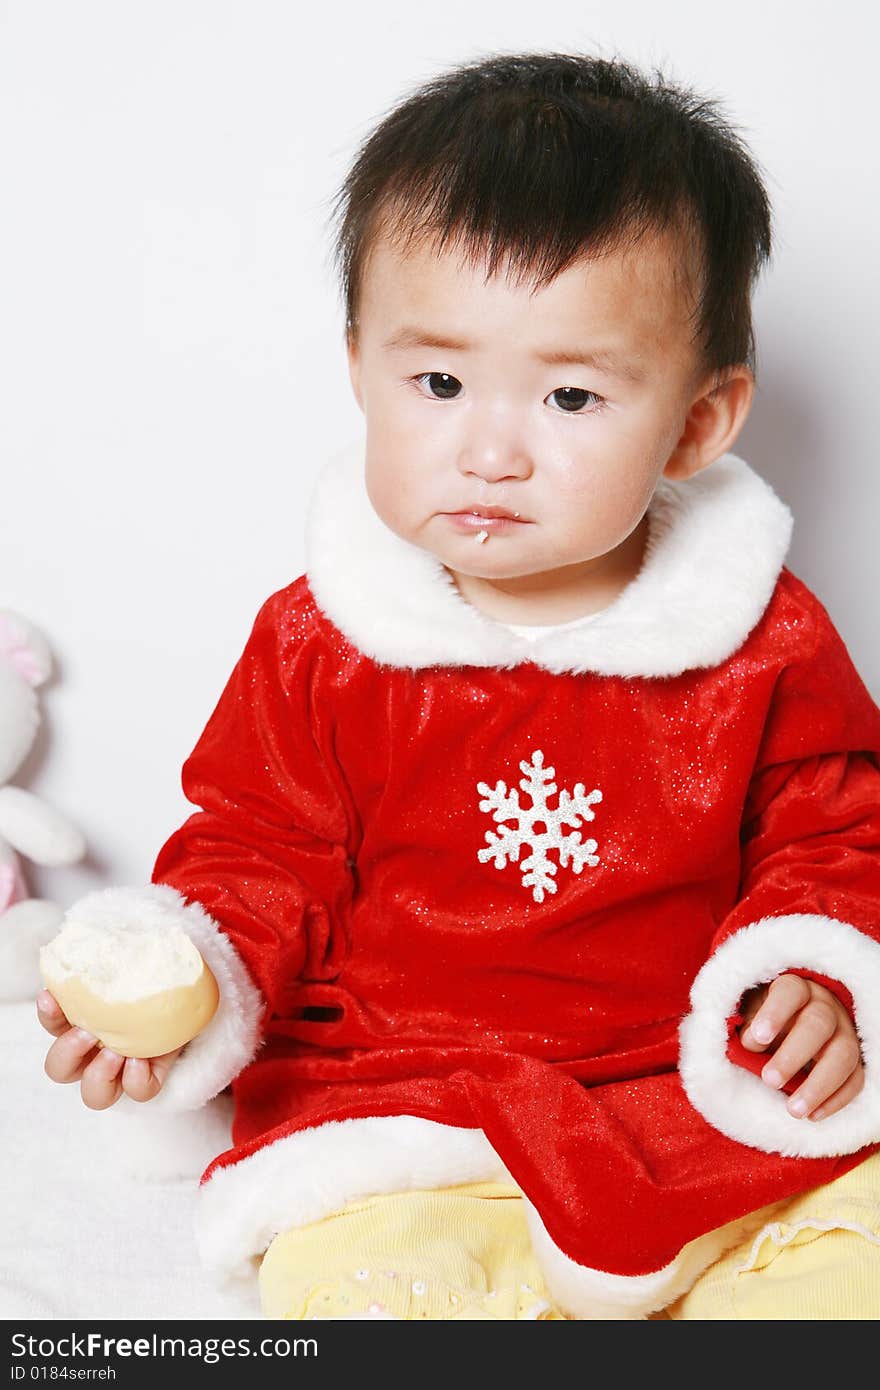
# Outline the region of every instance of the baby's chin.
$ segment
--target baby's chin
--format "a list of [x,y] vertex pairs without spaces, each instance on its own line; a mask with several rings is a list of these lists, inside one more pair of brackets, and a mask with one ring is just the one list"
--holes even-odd
[[500,581],[534,577],[552,571],[553,565],[542,566],[533,564],[513,566],[500,563],[492,564],[467,561],[461,562],[435,555],[446,570],[451,573],[489,581]]
[[537,578],[541,575],[551,573],[558,567],[549,557],[544,564],[539,557],[532,556],[515,560],[509,556],[500,556],[498,547],[492,556],[486,555],[489,546],[486,542],[483,546],[475,545],[475,550],[482,553],[468,553],[461,555],[453,555],[446,551],[441,553],[431,547],[423,546],[450,574],[456,574],[482,580],[499,582],[518,579]]

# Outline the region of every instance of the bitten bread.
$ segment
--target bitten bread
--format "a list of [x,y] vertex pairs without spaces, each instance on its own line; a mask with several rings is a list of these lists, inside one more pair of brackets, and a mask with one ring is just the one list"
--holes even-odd
[[97,927],[71,920],[40,952],[40,971],[45,986],[56,999],[70,1023],[94,1034],[103,1045],[124,1056],[151,1058],[173,1051],[192,1039],[211,1021],[220,999],[216,979],[187,935],[178,926],[124,927]]

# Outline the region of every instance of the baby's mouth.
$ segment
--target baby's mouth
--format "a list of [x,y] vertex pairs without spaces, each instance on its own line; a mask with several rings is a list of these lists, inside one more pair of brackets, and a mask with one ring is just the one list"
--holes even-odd
[[507,519],[516,520],[520,519],[520,513],[509,508],[489,504],[474,506],[463,510],[467,513],[486,519]]
[[509,532],[519,527],[529,524],[517,514],[498,508],[492,508],[485,511],[471,510],[445,514],[458,531],[475,534],[483,532],[487,535]]

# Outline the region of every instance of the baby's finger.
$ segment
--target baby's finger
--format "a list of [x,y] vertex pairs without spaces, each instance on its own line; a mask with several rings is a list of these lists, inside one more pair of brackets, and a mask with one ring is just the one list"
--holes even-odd
[[807,1115],[837,1092],[852,1076],[857,1069],[861,1069],[861,1053],[857,1039],[851,1034],[839,1033],[827,1044],[807,1078],[788,1100],[788,1111],[798,1117]]
[[817,1058],[838,1028],[838,1015],[833,1003],[825,999],[812,999],[799,1013],[796,1023],[762,1070],[762,1078],[768,1085],[778,1088],[782,1086],[809,1062]]
[[126,1062],[122,1078],[123,1090],[135,1101],[144,1102],[154,1098],[161,1088],[174,1062],[183,1049],[179,1048],[171,1052],[152,1059],[129,1058]]
[[154,1076],[148,1059],[142,1058],[126,1058],[121,1078],[123,1090],[130,1098],[138,1102],[144,1102],[153,1098],[158,1091],[159,1084]]
[[183,1045],[175,1050],[152,1059],[152,1067],[160,1082],[160,1084],[164,1082],[173,1065],[183,1050]]
[[67,1029],[70,1025],[60,1006],[48,990],[44,989],[37,994],[36,998],[37,1014],[38,1020],[43,1027],[54,1036],[58,1036]]
[[97,1056],[84,1068],[80,1085],[82,1101],[89,1109],[102,1110],[112,1105],[123,1092],[119,1074],[126,1059],[109,1049],[101,1049]]
[[819,1121],[826,1118],[842,1108],[862,1091],[864,1084],[864,1067],[860,1064],[846,1082],[838,1091],[834,1093],[820,1106],[809,1113],[808,1118],[812,1121]]
[[741,1034],[741,1042],[749,1051],[764,1051],[782,1032],[794,1015],[806,1005],[812,994],[807,981],[797,976],[783,975],[776,978],[770,986],[760,1008],[756,1011]]
[[47,1052],[44,1064],[45,1073],[52,1081],[62,1084],[68,1084],[80,1080],[84,1066],[89,1058],[100,1045],[94,1036],[82,1029],[67,1027],[59,1036]]

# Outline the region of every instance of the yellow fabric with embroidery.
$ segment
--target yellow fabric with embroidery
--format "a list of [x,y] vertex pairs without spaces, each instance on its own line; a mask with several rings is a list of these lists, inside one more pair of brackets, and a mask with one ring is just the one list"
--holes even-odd
[[[259,1282],[264,1317],[275,1319],[567,1320],[548,1292],[530,1243],[520,1189],[506,1182],[485,1182],[371,1197],[318,1222],[281,1233],[273,1240],[260,1263]],[[880,1315],[880,1155],[874,1156],[832,1183],[768,1210],[768,1223],[711,1265],[696,1281],[689,1292],[652,1318],[756,1320],[875,1319]]]
[[524,1221],[520,1189],[507,1182],[485,1182],[425,1191],[421,1190],[378,1196],[350,1205],[322,1221],[277,1235],[262,1259],[259,1281],[264,1316],[277,1319],[354,1318],[390,1318],[406,1320],[467,1320],[562,1319],[564,1315],[549,1301]]

